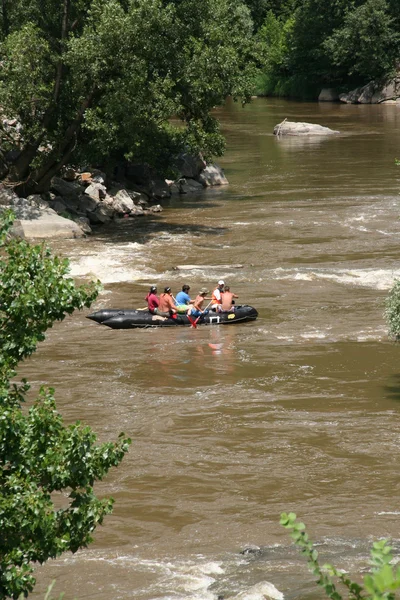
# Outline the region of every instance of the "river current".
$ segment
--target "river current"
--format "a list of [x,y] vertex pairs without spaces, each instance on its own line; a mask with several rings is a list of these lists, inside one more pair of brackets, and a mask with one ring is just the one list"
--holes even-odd
[[[303,560],[278,522],[281,511],[294,511],[304,521],[320,553],[321,563],[330,562],[356,576],[365,569],[373,539],[389,536],[400,551],[399,518],[400,406],[400,348],[388,339],[383,313],[385,298],[396,277],[400,277],[400,169],[394,162],[399,155],[400,107],[301,103],[257,98],[246,108],[230,103],[217,112],[227,139],[227,152],[220,162],[231,185],[164,202],[164,212],[105,228],[87,239],[52,243],[55,252],[71,259],[71,273],[79,282],[98,277],[105,286],[94,307],[143,307],[149,284],[170,285],[175,293],[187,282],[193,294],[203,285],[211,289],[221,277],[239,297],[238,302],[257,307],[260,319],[244,325],[156,330],[112,330],[86,319],[87,310],[54,325],[38,351],[20,370],[36,390],[42,383],[55,387],[57,405],[67,424],[78,419],[92,427],[103,441],[115,439],[121,430],[132,438],[132,445],[122,464],[95,487],[98,494],[115,497],[115,511],[95,533],[95,541],[89,548],[51,562],[37,569],[38,584],[32,598],[42,598],[49,581],[57,579],[53,593],[65,592],[64,599],[215,600],[219,597],[261,600],[260,591],[270,583],[288,599],[323,598]],[[284,119],[318,123],[339,131],[340,135],[323,138],[274,138],[273,127]],[[183,272],[173,267],[196,264],[199,268]],[[248,546],[260,547],[260,552],[240,554]],[[241,263],[242,268],[218,268]]]

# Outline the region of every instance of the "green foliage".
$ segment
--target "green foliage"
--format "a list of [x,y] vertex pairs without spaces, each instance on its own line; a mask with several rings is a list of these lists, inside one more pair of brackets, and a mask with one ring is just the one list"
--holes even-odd
[[290,76],[288,59],[289,57],[289,45],[295,18],[291,16],[285,19],[282,17],[278,17],[271,11],[269,11],[262,26],[258,31],[257,36],[262,48],[262,54],[264,61],[264,70],[262,75],[258,77],[258,87],[263,89],[265,95],[285,95],[286,89],[282,82],[286,82]]
[[59,595],[58,599],[52,597],[51,593],[53,588],[55,584],[55,580],[54,579],[50,585],[49,585],[45,595],[44,600],[62,600],[64,596],[64,592],[63,592]]
[[395,280],[394,285],[393,285],[385,302],[385,309],[384,314],[388,327],[389,335],[397,341],[400,340],[400,280]]
[[266,63],[269,71],[284,71],[287,67],[288,44],[294,24],[293,16],[283,21],[275,16],[272,11],[269,11],[263,25],[260,29],[258,36],[265,45],[265,53]]
[[[309,568],[317,578],[316,583],[324,589],[326,595],[333,600],[342,600],[342,598],[351,598],[355,600],[395,600],[395,590],[400,588],[400,567],[396,568],[390,564],[392,560],[392,549],[386,540],[375,541],[371,550],[370,571],[363,579],[364,586],[351,580],[343,570],[339,570],[328,564],[320,566],[318,558],[318,552],[314,547],[306,532],[304,523],[297,521],[296,513],[281,513],[280,524],[287,529],[291,531],[290,535],[296,545],[307,560]],[[344,589],[344,596],[339,591],[331,577],[335,577]]]
[[270,11],[274,16],[279,17],[283,16],[286,17],[291,14],[298,3],[298,0],[243,0],[250,10],[254,25],[255,30],[258,31],[265,21],[267,15]]
[[57,320],[63,320],[67,314],[71,314],[75,310],[90,306],[99,293],[99,283],[75,287],[74,280],[67,277],[69,270],[68,260],[52,256],[50,250],[44,246],[32,246],[24,240],[16,239],[7,242],[6,237],[13,220],[13,213],[8,213],[0,220],[0,247],[2,251],[0,258],[0,329],[2,352],[0,356],[0,384],[9,378],[9,370],[13,370],[18,363],[36,351],[37,343],[44,340],[46,330]]
[[[325,0],[299,0],[291,4],[291,10],[287,12],[271,7],[272,10],[266,12],[263,25],[259,28],[258,35],[263,33],[267,47],[262,68],[264,75],[264,87],[276,95],[282,94],[298,97],[316,97],[322,87],[329,86],[345,89],[365,84],[374,79],[392,75],[400,56],[400,3],[396,0],[333,0],[329,2]],[[285,33],[285,22],[290,24]]]
[[394,19],[390,16],[386,0],[367,0],[363,5],[347,11],[342,26],[334,31],[332,35],[322,44],[330,54],[333,64],[345,68],[348,75],[359,75],[367,81],[388,74],[394,69],[396,60],[399,55],[400,36],[396,28]]
[[[2,533],[0,540],[0,599],[26,596],[34,588],[33,563],[42,563],[67,551],[75,552],[91,542],[94,529],[112,509],[113,499],[98,499],[93,491],[93,483],[104,478],[110,468],[118,465],[127,451],[130,441],[121,433],[115,443],[96,444],[96,436],[91,429],[79,422],[66,426],[56,408],[53,389],[41,388],[38,397],[27,411],[23,408],[30,385],[24,380],[20,383],[15,382],[15,369],[19,363],[34,352],[39,341],[44,340],[46,331],[57,320],[61,320],[77,308],[88,307],[98,294],[99,284],[77,287],[68,275],[68,262],[51,256],[50,250],[42,246],[32,246],[21,240],[7,241],[7,235],[14,218],[9,211],[0,218],[0,341],[1,345],[0,366],[0,526]],[[54,494],[58,494],[62,507],[56,510],[54,504]]]
[[[257,56],[252,33],[253,25],[249,10],[240,0],[185,0],[170,2],[159,0],[66,0],[60,2],[34,0],[15,0],[9,11],[9,29],[0,45],[0,92],[2,111],[8,117],[17,117],[22,127],[21,136],[14,140],[0,125],[0,146],[6,150],[18,147],[20,155],[10,166],[9,179],[21,182],[21,192],[44,189],[54,173],[70,159],[100,164],[123,155],[135,161],[146,160],[155,167],[167,163],[165,155],[180,143],[179,152],[187,145],[210,155],[220,154],[224,146],[210,113],[214,107],[223,103],[228,95],[244,102],[250,98]],[[177,130],[170,123],[172,117],[180,119],[183,125]]]

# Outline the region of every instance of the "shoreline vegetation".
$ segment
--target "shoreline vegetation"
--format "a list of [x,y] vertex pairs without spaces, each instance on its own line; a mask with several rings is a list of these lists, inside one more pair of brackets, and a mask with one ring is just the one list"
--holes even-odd
[[146,166],[164,179],[175,180],[180,176],[175,162],[181,154],[200,155],[208,165],[223,154],[225,142],[212,111],[229,97],[244,104],[254,95],[283,97],[297,99],[354,102],[395,102],[400,96],[400,80],[397,76],[400,54],[400,4],[395,0],[336,0],[333,4],[322,0],[204,0],[200,6],[193,0],[91,0],[84,4],[76,0],[64,0],[43,12],[40,0],[17,0],[13,3],[3,2],[0,11],[0,180],[22,198],[48,192],[53,178],[71,164],[83,171],[95,168],[109,175],[123,163]]
[[[278,96],[306,100],[317,100],[322,89],[327,88],[336,90],[338,96],[374,82],[376,86],[380,87],[395,77],[398,67],[400,54],[399,43],[400,5],[393,0],[339,0],[329,3],[318,0],[284,0],[257,2],[251,2],[253,15],[259,14],[258,26],[255,36],[261,46],[263,64],[256,78],[256,95]],[[255,12],[260,3],[265,9],[265,13]]]

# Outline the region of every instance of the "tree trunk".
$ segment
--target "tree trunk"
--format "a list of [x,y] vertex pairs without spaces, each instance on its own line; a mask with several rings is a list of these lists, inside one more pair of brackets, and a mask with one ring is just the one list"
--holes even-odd
[[[53,92],[53,98],[43,117],[42,124],[42,133],[32,142],[27,144],[23,149],[13,165],[11,172],[11,177],[18,182],[27,179],[29,172],[29,168],[31,163],[35,157],[54,113],[56,109],[60,94],[63,72],[63,54],[68,32],[68,19],[70,4],[70,0],[64,0],[63,5],[63,10],[60,41],[60,57],[57,66]],[[3,12],[5,3],[9,0],[3,0]]]
[[9,25],[8,8],[7,3],[8,5],[8,0],[2,0],[2,23],[3,37],[4,37],[8,36],[9,32]]
[[67,162],[75,146],[76,139],[80,129],[86,109],[90,106],[96,90],[92,90],[88,95],[81,105],[74,120],[67,129],[63,137],[63,141],[59,146],[56,152],[42,167],[31,173],[27,181],[23,182],[15,188],[15,191],[22,196],[35,192],[42,192],[47,190],[51,179]]
[[34,189],[36,193],[42,193],[48,191],[52,177],[57,174],[60,170],[68,161],[75,147],[75,143],[74,140],[71,140],[70,144],[65,150],[63,155],[58,162],[54,161],[50,167],[48,168],[46,172],[36,184]]
[[54,88],[53,99],[55,104],[58,100],[60,91],[63,71],[63,62],[62,58],[65,47],[65,41],[67,37],[68,33],[68,19],[70,3],[70,0],[64,0],[63,10],[63,14],[61,32],[61,38],[60,59],[58,63],[56,79]]

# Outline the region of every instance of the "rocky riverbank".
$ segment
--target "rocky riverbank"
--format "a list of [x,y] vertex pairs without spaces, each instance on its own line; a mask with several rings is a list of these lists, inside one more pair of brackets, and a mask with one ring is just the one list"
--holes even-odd
[[76,238],[91,234],[93,226],[106,225],[121,218],[128,219],[141,217],[163,210],[160,202],[175,195],[198,193],[210,186],[224,185],[228,183],[222,170],[215,164],[208,165],[200,158],[182,154],[177,160],[176,167],[179,174],[176,180],[165,180],[145,165],[126,165],[115,170],[112,179],[100,170],[67,168],[59,176],[52,179],[49,191],[43,194],[36,194],[23,198],[18,197],[11,187],[0,182],[0,210],[13,209],[16,215],[13,231],[13,235],[27,239]]
[[323,88],[320,93],[318,99],[319,102],[334,102],[339,101],[348,104],[400,104],[400,72],[393,77],[370,81],[366,85],[358,87],[350,91],[340,93],[336,88]]

